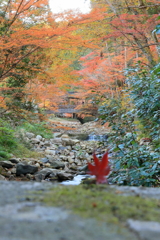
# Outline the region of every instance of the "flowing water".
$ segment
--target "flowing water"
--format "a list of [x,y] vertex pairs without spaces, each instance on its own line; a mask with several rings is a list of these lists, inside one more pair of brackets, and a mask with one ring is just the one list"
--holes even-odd
[[69,134],[70,137],[74,139],[77,139],[81,141],[98,141],[102,142],[107,141],[108,136],[106,135],[100,134],[102,135],[89,134],[91,135],[85,134],[80,134],[72,135],[74,134]]
[[78,175],[76,176],[75,176],[73,180],[67,181],[60,182],[62,183],[60,184],[67,185],[79,185],[83,179],[84,179],[90,175]]
[[98,141],[103,142],[107,140],[107,135],[88,135],[87,139],[85,140],[90,141]]

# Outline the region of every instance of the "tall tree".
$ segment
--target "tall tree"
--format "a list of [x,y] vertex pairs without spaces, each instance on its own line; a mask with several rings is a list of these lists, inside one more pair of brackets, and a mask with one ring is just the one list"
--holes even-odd
[[[64,14],[53,16],[49,9],[47,0],[16,0],[18,1],[10,0],[9,1],[3,0],[0,3],[2,11],[0,15],[1,24],[0,32],[1,36],[0,43],[0,50],[1,54],[0,59],[0,87],[3,92],[3,96],[2,101],[12,95],[12,89],[14,94],[13,98],[19,100],[20,95],[23,96],[22,92],[17,90],[23,85],[23,89],[26,83],[32,81],[38,78],[41,82],[47,81],[50,76],[51,79],[51,74],[50,67],[53,61],[48,54],[48,49],[52,49],[58,51],[63,50],[79,45],[85,44],[85,41],[81,37],[73,34],[76,28],[71,21],[69,24],[68,20],[58,22],[56,21],[57,17],[61,18]],[[72,20],[72,16],[70,13],[70,17]],[[51,82],[50,78],[48,82]],[[19,96],[19,92],[21,92]]]

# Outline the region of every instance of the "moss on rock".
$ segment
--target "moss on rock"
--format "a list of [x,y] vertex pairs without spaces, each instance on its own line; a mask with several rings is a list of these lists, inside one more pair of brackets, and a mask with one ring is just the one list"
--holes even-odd
[[57,206],[72,210],[75,213],[88,218],[95,218],[98,220],[113,223],[117,223],[124,222],[130,218],[138,220],[155,221],[159,221],[160,211],[160,204],[159,200],[146,198],[142,198],[138,196],[122,196],[120,192],[105,185],[92,185],[86,186],[80,185],[82,186],[59,186],[55,187],[44,196],[42,201],[51,206]]

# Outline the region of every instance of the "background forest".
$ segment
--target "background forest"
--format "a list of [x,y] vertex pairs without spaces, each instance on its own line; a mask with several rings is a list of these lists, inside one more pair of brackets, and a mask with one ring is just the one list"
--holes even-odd
[[[66,104],[65,97],[68,93],[73,92],[84,101],[77,106],[81,118],[92,115],[100,120],[102,124],[108,123],[111,130],[111,133],[108,140],[112,147],[111,151],[114,152],[115,162],[113,177],[113,183],[132,185],[158,186],[160,180],[159,173],[159,153],[160,147],[159,143],[160,129],[160,65],[159,61],[160,51],[160,7],[159,0],[91,0],[91,12],[87,14],[78,14],[71,11],[67,13],[52,14],[47,0],[0,0],[0,119],[0,142],[1,146],[0,157],[6,158],[11,149],[17,144],[14,135],[15,129],[21,125],[31,126],[39,119],[44,122],[45,118],[44,109],[55,110],[60,103]],[[140,144],[140,139],[150,144],[148,145]],[[45,123],[40,123],[42,132]],[[95,108],[98,109],[95,115]]]

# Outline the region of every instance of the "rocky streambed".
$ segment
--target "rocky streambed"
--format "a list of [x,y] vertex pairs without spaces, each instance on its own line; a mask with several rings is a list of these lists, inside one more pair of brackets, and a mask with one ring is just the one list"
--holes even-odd
[[92,156],[93,152],[95,152],[102,155],[107,149],[106,142],[100,144],[100,141],[83,141],[78,139],[80,135],[85,133],[84,128],[88,129],[90,134],[94,135],[93,128],[86,124],[82,129],[78,128],[76,132],[74,131],[68,131],[67,133],[63,131],[55,132],[52,139],[45,139],[40,135],[36,135],[31,132],[26,132],[21,130],[20,134],[23,141],[30,145],[33,151],[42,153],[43,157],[39,159],[27,158],[18,158],[14,157],[6,161],[0,161],[0,180],[12,180],[31,181],[35,181],[39,182],[44,181],[60,182],[68,180],[72,180],[75,176],[80,175],[86,174],[87,166],[87,161],[92,162]]

